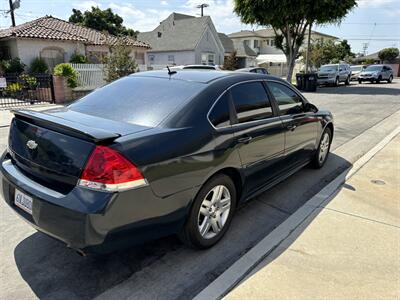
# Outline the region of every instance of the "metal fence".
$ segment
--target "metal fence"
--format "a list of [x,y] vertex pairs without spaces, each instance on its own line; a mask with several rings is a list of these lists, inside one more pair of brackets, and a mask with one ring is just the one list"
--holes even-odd
[[46,74],[37,74],[33,75],[23,74],[19,75],[13,74],[6,74],[5,77],[0,78],[2,83],[0,87],[0,109],[5,109],[19,106],[30,105],[40,103],[53,103],[55,98],[54,95],[54,89],[52,75]]
[[80,89],[89,90],[93,90],[106,84],[104,70],[104,64],[76,64],[74,63],[70,65],[78,72],[78,85]]

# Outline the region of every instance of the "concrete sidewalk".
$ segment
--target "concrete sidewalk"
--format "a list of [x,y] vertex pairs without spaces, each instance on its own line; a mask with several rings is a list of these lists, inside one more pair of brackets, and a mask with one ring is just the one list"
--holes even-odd
[[53,104],[48,103],[50,104],[41,104],[22,106],[17,107],[8,109],[0,110],[0,128],[3,127],[8,127],[13,117],[11,110],[16,109],[26,109],[40,111],[52,108],[62,107],[61,105]]
[[400,299],[400,136],[398,135],[345,183],[334,197],[329,198],[321,205],[276,248],[241,282],[227,295],[225,299],[393,299]]

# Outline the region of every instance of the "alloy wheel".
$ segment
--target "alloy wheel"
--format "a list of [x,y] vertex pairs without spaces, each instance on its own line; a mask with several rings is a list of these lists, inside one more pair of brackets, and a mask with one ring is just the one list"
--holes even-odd
[[209,191],[204,199],[201,204],[198,216],[198,229],[202,237],[206,239],[210,239],[216,236],[222,230],[226,223],[228,219],[229,214],[231,205],[231,196],[229,191],[227,187],[223,185],[217,185]]
[[326,158],[329,151],[330,139],[329,134],[326,132],[325,132],[322,138],[320,143],[318,159],[321,164],[325,161]]

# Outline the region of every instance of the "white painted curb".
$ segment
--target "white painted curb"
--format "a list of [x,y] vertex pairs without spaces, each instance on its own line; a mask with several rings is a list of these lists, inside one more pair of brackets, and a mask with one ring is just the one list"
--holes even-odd
[[400,126],[395,129],[381,141],[353,164],[354,165],[343,172],[319,192],[309,200],[293,214],[257,244],[203,290],[198,295],[194,297],[194,300],[203,300],[220,299],[224,296],[231,290],[244,278],[284,240],[310,215],[325,201],[334,195],[338,188],[348,179],[352,176],[393,139],[394,137],[400,133]]

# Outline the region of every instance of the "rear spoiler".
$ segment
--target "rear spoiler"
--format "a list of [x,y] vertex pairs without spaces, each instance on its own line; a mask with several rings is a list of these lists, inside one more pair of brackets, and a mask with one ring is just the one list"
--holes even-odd
[[28,121],[30,123],[53,130],[62,133],[96,143],[105,142],[111,142],[122,135],[115,133],[87,126],[76,122],[72,122],[67,120],[47,113],[34,111],[30,110],[12,110],[12,111],[17,119]]

